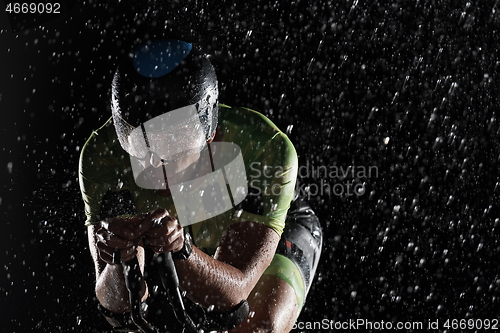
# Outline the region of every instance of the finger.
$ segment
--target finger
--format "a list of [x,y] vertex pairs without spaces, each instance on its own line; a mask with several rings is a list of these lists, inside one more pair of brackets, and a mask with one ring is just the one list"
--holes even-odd
[[159,237],[165,234],[168,234],[176,232],[182,230],[182,227],[177,221],[174,217],[168,215],[160,220],[162,224],[161,227],[153,228],[152,228],[147,232],[147,236],[150,237]]
[[168,211],[165,209],[159,208],[149,213],[144,217],[140,220],[140,221],[136,226],[136,232],[140,233],[141,235],[147,232],[155,226],[157,226],[161,225],[161,223],[162,219],[168,216]]
[[131,247],[133,248],[119,250],[121,251],[120,252],[121,262],[125,262],[130,260],[136,256],[137,254],[137,248],[135,247]]
[[178,234],[181,230],[182,232],[182,227],[173,226],[167,227],[169,226],[164,226],[160,228],[153,228],[147,232],[145,236],[148,238],[155,238],[162,237],[167,235],[171,235]]
[[99,256],[101,259],[102,260],[108,264],[113,264],[112,256],[111,256],[108,254],[104,252],[99,251]]
[[153,211],[148,214],[149,216],[150,214],[151,218],[162,218],[170,214],[168,212],[167,210],[162,208],[159,208]]
[[120,249],[132,247],[135,243],[134,241],[128,240],[115,235],[103,229],[98,231],[96,235],[97,235],[98,242],[100,242],[111,248],[120,248]]
[[184,240],[180,238],[177,238],[174,242],[160,246],[151,246],[151,249],[156,253],[172,252],[176,252],[181,250],[184,244]]
[[[104,253],[108,256],[112,258],[116,248],[110,247],[107,246],[102,243],[97,243],[97,247],[98,247],[100,253]],[[121,259],[129,257],[134,254],[135,254],[137,250],[137,246],[132,246],[132,247],[121,249],[120,250],[119,248]]]
[[[146,238],[150,244],[150,245],[159,246],[172,243],[176,241],[180,237],[183,242],[183,230],[181,227],[180,229],[173,230],[175,231],[169,233],[165,232],[157,234],[156,231],[154,236],[150,235],[153,233],[147,233]],[[162,228],[160,229],[164,230],[166,229]]]
[[158,227],[162,226],[166,218],[167,219],[174,219],[174,218],[170,216],[168,211],[164,209],[158,209],[154,211],[153,210],[151,218],[154,224],[154,227]]
[[117,260],[117,255],[121,258],[120,262],[124,262],[129,260],[133,258],[137,254],[137,250],[136,246],[125,249],[119,249],[119,255],[115,254],[116,249],[108,247],[101,243],[97,243],[98,250],[100,256],[102,260],[109,264],[113,265],[118,263]]
[[116,221],[118,222],[113,221],[108,224],[108,230],[123,237],[123,238],[131,240],[140,237],[152,228],[154,224],[159,224],[159,222],[163,217],[168,216],[168,211],[164,209],[158,209],[149,213],[140,215],[136,217],[128,218],[128,220],[122,219]]
[[114,264],[113,259],[113,249],[108,247],[101,243],[97,243],[98,253],[101,259],[107,263],[112,265]]
[[134,222],[140,220],[136,218],[108,218],[101,222],[102,227],[112,233],[125,239],[130,240],[136,239],[142,235],[142,233],[138,232],[134,226]]

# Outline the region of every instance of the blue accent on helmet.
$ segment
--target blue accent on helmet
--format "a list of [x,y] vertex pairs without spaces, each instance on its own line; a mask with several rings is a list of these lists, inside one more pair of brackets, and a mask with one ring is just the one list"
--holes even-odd
[[188,56],[192,49],[192,44],[178,40],[155,40],[150,43],[140,46],[134,54],[132,61],[136,71],[143,76],[150,78],[157,78],[166,75],[172,71]]

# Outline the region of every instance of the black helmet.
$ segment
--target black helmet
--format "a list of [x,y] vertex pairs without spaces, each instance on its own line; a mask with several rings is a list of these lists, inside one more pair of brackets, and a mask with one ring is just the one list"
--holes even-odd
[[[172,143],[168,148],[162,146],[161,150],[167,149],[169,157],[202,146],[215,134],[218,116],[218,90],[217,79],[214,68],[208,58],[191,44],[183,41],[171,39],[152,40],[139,46],[131,56],[119,65],[114,75],[112,87],[112,111],[115,128],[121,145],[129,154],[142,159],[150,150],[156,153],[162,158],[166,158],[155,143]],[[191,140],[188,144],[182,143],[180,139]]]

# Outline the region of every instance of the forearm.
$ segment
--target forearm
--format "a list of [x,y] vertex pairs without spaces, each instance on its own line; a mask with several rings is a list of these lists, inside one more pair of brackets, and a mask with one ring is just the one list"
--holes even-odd
[[246,299],[273,258],[279,238],[278,234],[266,226],[251,222],[243,222],[232,225],[221,242],[214,258],[210,256],[193,246],[193,252],[187,260],[176,260],[175,264],[178,271],[181,289],[187,292],[190,298],[206,307],[214,306],[217,311],[226,311],[238,304],[241,300]]
[[[126,287],[122,264],[114,265],[106,264],[100,273],[97,278],[95,290],[97,298],[103,307],[111,311],[117,313],[121,313],[130,311],[129,293]],[[137,256],[140,264],[141,272],[144,272],[143,248],[139,246]],[[147,287],[144,281],[143,282],[141,297],[144,301],[148,296]]]
[[[181,289],[187,291],[188,295],[192,300],[201,304],[206,307],[214,305],[216,310],[221,311],[225,311],[231,308],[237,304],[242,300],[247,298],[252,288],[248,284],[247,280],[242,272],[238,269],[230,265],[214,259],[193,246],[193,251],[188,260],[176,260],[175,263],[179,277]],[[111,265],[107,264],[98,277],[95,290],[97,298],[103,307],[115,313],[121,313],[130,311],[130,307],[128,291],[125,284],[122,265]],[[144,287],[142,296],[143,300],[148,296]]]
[[123,265],[109,265],[108,263],[100,274],[96,282],[95,290],[97,298],[103,307],[115,313],[121,313],[130,311],[128,292],[125,283],[123,275]]
[[249,284],[249,279],[244,275],[242,271],[230,265],[215,259],[193,246],[193,251],[190,257],[186,260],[176,260],[175,263],[179,277],[181,289],[187,292],[188,297],[195,302],[199,303],[205,307],[214,306],[216,311],[226,311],[236,305],[242,300],[247,298],[253,286]]

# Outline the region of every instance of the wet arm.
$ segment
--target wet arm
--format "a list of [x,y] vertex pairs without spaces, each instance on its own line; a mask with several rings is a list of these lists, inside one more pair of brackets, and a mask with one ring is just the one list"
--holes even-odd
[[[112,265],[108,264],[101,259],[98,254],[96,232],[98,227],[94,225],[88,226],[88,232],[89,246],[95,267],[96,277],[96,281],[95,288],[96,296],[101,305],[112,312],[117,313],[121,313],[130,311],[129,296],[125,284],[122,265]],[[137,255],[142,271],[144,271],[144,251],[142,247],[137,247],[138,252]],[[144,285],[142,298],[145,299],[147,296],[147,287]]]
[[186,260],[176,260],[175,264],[178,271],[181,289],[185,290],[190,298],[206,307],[213,305],[216,311],[227,311],[244,299],[246,299],[273,258],[279,239],[278,234],[270,228],[262,224],[250,222],[241,222],[232,225],[222,240],[214,258],[193,247],[192,255]]

